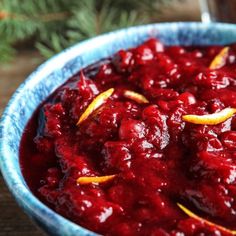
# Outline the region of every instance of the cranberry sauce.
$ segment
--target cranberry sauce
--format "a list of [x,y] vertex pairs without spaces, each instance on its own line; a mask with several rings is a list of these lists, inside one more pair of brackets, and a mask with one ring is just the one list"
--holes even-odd
[[[103,235],[151,235],[155,236],[214,235],[232,235],[236,226],[236,116],[234,116],[236,105],[236,45],[196,47],[165,46],[157,40],[151,39],[136,48],[121,50],[111,57],[85,69],[64,84],[38,108],[26,128],[22,139],[20,151],[20,162],[25,179],[33,193],[46,204],[60,214],[78,224]],[[193,119],[202,121],[202,123],[195,123],[186,118],[191,114],[197,115]],[[232,114],[224,116],[221,112],[229,113],[229,109]],[[214,120],[213,124],[208,122]]]

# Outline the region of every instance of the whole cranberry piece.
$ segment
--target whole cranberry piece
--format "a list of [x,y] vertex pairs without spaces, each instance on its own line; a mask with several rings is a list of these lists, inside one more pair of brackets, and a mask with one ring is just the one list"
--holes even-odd
[[143,109],[142,114],[142,118],[145,120],[149,118],[150,117],[154,117],[158,116],[158,117],[160,116],[160,112],[157,105],[151,105],[147,106],[147,107]]
[[134,53],[135,60],[135,64],[138,65],[142,65],[147,63],[151,61],[152,59],[153,61],[154,56],[152,50],[148,47],[144,45],[142,45],[138,47],[135,50],[135,55]]
[[116,69],[120,72],[125,72],[131,69],[131,67],[133,64],[133,55],[130,51],[120,50],[115,55],[113,60],[112,61]]
[[162,52],[164,52],[164,45],[158,40],[154,38],[152,38],[148,40],[145,42],[145,46],[146,44],[152,51],[157,53]]
[[212,113],[218,112],[224,108],[224,104],[219,100],[221,99],[212,99],[212,100],[208,102],[208,105],[209,109],[211,112]]
[[191,105],[196,103],[196,99],[192,93],[188,92],[183,92],[185,93],[180,94],[178,98],[178,100],[182,101],[183,103],[187,105]]
[[121,140],[126,140],[139,138],[143,138],[145,134],[145,127],[143,122],[136,120],[131,119],[129,120],[122,120],[119,130],[119,136]]

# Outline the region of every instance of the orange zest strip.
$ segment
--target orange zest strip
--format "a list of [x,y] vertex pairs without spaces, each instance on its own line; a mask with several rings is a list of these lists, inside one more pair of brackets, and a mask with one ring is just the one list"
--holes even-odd
[[224,47],[215,57],[212,61],[209,67],[209,69],[218,69],[224,66],[226,62],[227,56],[228,58],[229,51],[229,47]]
[[236,108],[225,108],[219,112],[211,114],[205,115],[183,115],[182,117],[183,121],[184,121],[196,124],[209,125],[216,125],[221,123],[225,121],[231,117],[236,113]]
[[81,185],[85,185],[93,183],[97,184],[102,183],[104,183],[113,179],[117,176],[115,175],[108,175],[106,176],[100,176],[84,177],[80,177],[77,179],[77,183]]
[[133,91],[127,90],[125,90],[123,95],[127,98],[128,98],[132,100],[136,101],[136,102],[141,104],[142,103],[149,103],[149,101],[141,94],[137,93]]
[[78,125],[88,118],[89,116],[90,115],[98,108],[113,94],[114,90],[114,88],[111,88],[101,93],[96,97],[94,99],[89,105],[84,112],[80,117],[77,123],[77,125]]
[[231,230],[222,226],[209,221],[205,219],[200,217],[194,213],[192,212],[184,206],[182,204],[178,203],[177,202],[178,207],[187,215],[190,217],[195,219],[196,220],[200,221],[207,225],[212,227],[212,226],[223,232],[233,235],[236,235],[236,230]]

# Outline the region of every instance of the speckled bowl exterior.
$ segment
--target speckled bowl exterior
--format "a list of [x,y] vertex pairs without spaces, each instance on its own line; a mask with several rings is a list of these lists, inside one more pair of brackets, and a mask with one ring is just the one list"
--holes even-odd
[[63,51],[46,62],[30,75],[26,81],[16,90],[4,112],[0,122],[0,165],[3,176],[11,192],[20,206],[34,221],[50,235],[73,236],[91,236],[96,234],[75,224],[54,212],[37,199],[30,191],[26,184],[22,175],[19,163],[19,146],[22,134],[26,125],[32,114],[39,104],[47,98],[54,90],[82,68],[103,58],[112,55],[118,50],[133,47],[141,43],[150,37],[154,37],[158,38],[167,45],[200,45],[223,44],[231,43],[236,41],[236,25],[225,24],[179,23],[163,23],[133,27],[105,34],[83,42]]

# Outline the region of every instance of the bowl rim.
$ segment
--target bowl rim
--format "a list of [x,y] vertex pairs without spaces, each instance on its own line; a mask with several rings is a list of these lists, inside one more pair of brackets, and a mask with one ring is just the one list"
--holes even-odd
[[[165,28],[182,25],[190,28],[194,26],[200,28],[207,29],[213,25],[216,25],[223,28],[229,28],[236,31],[236,24],[220,23],[207,23],[209,24],[198,22],[166,22],[162,23],[148,24],[139,26],[135,26],[117,30],[94,37],[75,44],[52,57],[42,64],[24,80],[16,90],[10,99],[2,114],[0,121],[0,166],[1,172],[10,192],[27,213],[31,217],[41,220],[43,222],[47,219],[47,227],[59,229],[62,235],[69,235],[62,228],[66,225],[72,229],[73,232],[82,235],[98,235],[81,226],[76,224],[60,215],[45,205],[35,196],[31,192],[23,180],[22,182],[21,180],[16,172],[14,174],[14,164],[8,160],[7,143],[4,137],[8,134],[6,128],[10,123],[9,116],[19,97],[24,90],[28,85],[32,86],[38,83],[37,78],[46,76],[46,75],[54,70],[49,68],[56,63],[58,68],[62,68],[65,64],[76,56],[81,55],[77,52],[89,43],[93,43],[96,44],[96,41],[109,37],[110,34],[121,34],[128,30],[129,31],[150,27],[163,27]],[[55,219],[60,224],[55,226]],[[14,190],[12,183],[18,188]],[[8,170],[12,170],[10,176]],[[49,218],[44,216],[49,214],[50,220]],[[33,205],[31,202],[32,198],[33,200]],[[21,133],[22,136],[23,131]]]

